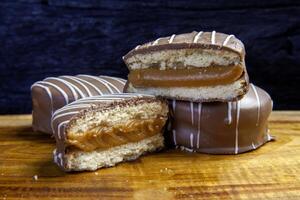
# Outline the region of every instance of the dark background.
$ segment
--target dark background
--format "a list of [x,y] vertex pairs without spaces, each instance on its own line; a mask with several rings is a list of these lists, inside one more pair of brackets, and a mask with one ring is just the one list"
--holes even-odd
[[84,73],[97,75],[104,74],[126,78],[128,71],[121,59],[124,54],[137,45],[159,37],[179,33],[204,30],[209,31],[215,30],[219,32],[234,34],[244,42],[246,47],[246,62],[251,82],[268,91],[274,100],[275,109],[300,109],[300,97],[299,93],[300,75],[300,1],[258,0],[251,1],[243,0],[178,1],[133,1],[117,0],[111,1],[83,0],[79,1],[71,0],[0,0],[0,113],[31,113],[30,85],[34,82],[49,76]]

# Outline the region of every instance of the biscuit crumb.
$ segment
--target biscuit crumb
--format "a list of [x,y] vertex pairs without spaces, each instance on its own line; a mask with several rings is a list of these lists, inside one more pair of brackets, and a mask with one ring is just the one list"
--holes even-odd
[[174,171],[170,168],[166,168],[168,167],[161,169],[160,168],[160,173],[166,174],[169,175],[174,175]]
[[36,182],[38,179],[38,175],[34,175],[33,178]]

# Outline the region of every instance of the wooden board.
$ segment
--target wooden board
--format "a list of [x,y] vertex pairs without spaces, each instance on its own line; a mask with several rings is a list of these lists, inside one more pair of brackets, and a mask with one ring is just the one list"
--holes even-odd
[[54,199],[58,198],[73,199],[81,198],[86,199],[186,199],[290,199],[300,199],[300,111],[297,112],[273,112],[270,121],[271,134],[277,137],[277,141],[269,143],[255,151],[238,155],[211,155],[180,152],[179,150],[168,150],[161,153],[148,155],[129,163],[124,163],[112,168],[102,169],[95,172],[74,173],[64,174],[52,161],[52,151],[55,146],[54,141],[47,135],[31,132],[31,116],[27,115],[9,116],[0,116],[0,199]]

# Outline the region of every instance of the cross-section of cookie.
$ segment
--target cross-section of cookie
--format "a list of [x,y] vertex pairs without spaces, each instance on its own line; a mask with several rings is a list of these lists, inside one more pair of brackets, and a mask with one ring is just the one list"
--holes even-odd
[[125,161],[134,160],[143,154],[156,151],[164,147],[163,131],[168,117],[168,103],[164,100],[149,95],[129,94],[115,94],[113,95],[107,95],[84,98],[74,102],[56,111],[52,118],[52,126],[56,141],[57,147],[54,153],[54,160],[60,167],[66,171],[72,171],[95,170],[99,168],[113,166],[118,163]]
[[182,100],[189,100],[201,102],[238,100],[248,91],[248,77],[245,64],[245,51],[243,43],[233,35],[214,32],[195,32],[160,38],[154,41],[138,46],[122,58],[130,70],[126,92],[136,92],[149,94]]

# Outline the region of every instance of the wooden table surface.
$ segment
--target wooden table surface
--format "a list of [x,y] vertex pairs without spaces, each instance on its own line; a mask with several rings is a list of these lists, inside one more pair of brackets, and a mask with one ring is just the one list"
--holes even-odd
[[31,125],[31,115],[0,116],[0,199],[56,199],[60,198],[71,199],[81,198],[86,199],[152,199],[156,200],[165,199],[247,199],[300,199],[300,111],[297,112],[273,112],[270,121],[270,131],[278,140],[269,143],[255,151],[238,155],[211,155],[182,152],[178,150],[167,150],[160,153],[148,155],[130,163],[123,163],[111,168],[102,169],[95,172],[73,173],[63,173],[52,161],[52,151],[55,146],[54,141],[47,135],[32,132]]

